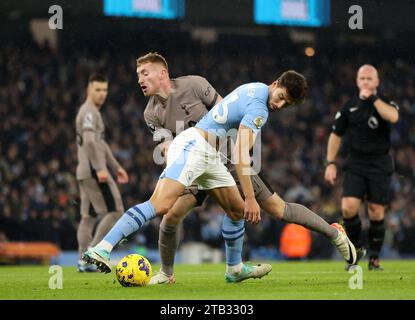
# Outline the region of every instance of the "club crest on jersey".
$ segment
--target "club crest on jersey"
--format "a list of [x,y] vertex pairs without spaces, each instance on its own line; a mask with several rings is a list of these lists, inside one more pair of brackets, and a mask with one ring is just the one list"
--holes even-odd
[[259,116],[255,118],[254,123],[258,130],[259,129],[260,129],[263,124],[263,118]]
[[87,113],[84,117],[83,123],[83,127],[86,128],[93,128],[93,117],[92,113]]

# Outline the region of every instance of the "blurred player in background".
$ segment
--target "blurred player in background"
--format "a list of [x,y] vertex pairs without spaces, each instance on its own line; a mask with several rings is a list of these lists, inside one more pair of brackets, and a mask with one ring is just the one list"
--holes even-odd
[[[358,212],[362,201],[367,200],[370,224],[368,236],[369,252],[369,270],[382,270],[379,261],[379,254],[381,250],[385,234],[384,218],[385,208],[389,201],[390,195],[390,185],[393,168],[391,156],[389,155],[390,143],[390,124],[396,123],[399,118],[398,107],[394,102],[380,94],[377,90],[379,83],[378,71],[372,65],[362,65],[357,74],[357,86],[359,90],[359,95],[350,99],[336,115],[333,130],[328,141],[325,176],[326,181],[334,185],[337,175],[335,160],[340,147],[343,136],[347,137],[346,144],[348,148],[348,156],[343,181],[343,192],[341,205],[345,228],[347,233],[357,250],[358,260],[365,256],[366,251],[361,242],[361,233],[362,225]],[[349,264],[346,269],[350,268]]]
[[[96,245],[110,229],[124,211],[121,195],[115,182],[108,170],[108,165],[116,173],[118,183],[128,183],[128,176],[126,172],[114,157],[108,145],[104,139],[104,124],[100,112],[108,94],[108,80],[100,74],[93,74],[89,77],[87,91],[87,99],[79,110],[76,119],[76,125],[78,156],[78,165],[76,169],[76,176],[79,184],[81,204],[81,219],[77,233],[79,256],[90,246]],[[78,263],[78,272],[84,272],[95,271],[95,266],[87,264],[80,259]],[[97,221],[97,214],[100,220],[93,237],[93,230]]]
[[[227,247],[227,261],[236,260],[236,265],[227,265],[225,279],[230,282],[242,281],[240,275],[248,274],[255,271],[241,263],[242,243],[244,228],[244,218],[249,222],[258,223],[260,219],[260,208],[256,199],[250,175],[242,172],[250,166],[249,150],[252,148],[255,137],[267,120],[268,112],[280,109],[303,99],[306,89],[306,82],[304,77],[290,70],[268,86],[261,83],[251,83],[237,88],[211,110],[196,124],[196,128],[188,128],[174,139],[167,158],[167,167],[162,174],[150,200],[129,209],[100,243],[86,252],[83,257],[89,262],[97,264],[99,269],[106,272],[110,272],[109,254],[117,243],[124,237],[139,229],[147,221],[158,215],[165,215],[180,197],[185,188],[190,186],[193,181],[197,182],[199,189],[206,190],[222,207],[230,218],[225,230],[224,222],[223,233],[226,241],[228,236],[232,236],[232,246]],[[322,233],[328,235],[347,261],[354,263],[356,259],[355,249],[342,228],[337,225],[331,226],[318,216],[301,205],[286,203],[274,193],[264,203],[264,209],[277,218],[304,225],[310,229],[314,227]],[[242,199],[234,180],[229,172],[220,160],[220,156],[214,147],[216,139],[226,138],[220,133],[239,128],[234,153],[239,161],[235,163],[236,170],[245,199]],[[155,74],[155,83],[159,83],[165,76],[168,80],[167,68],[165,72]],[[149,93],[150,83],[140,79],[140,84],[145,94]],[[210,160],[214,160],[215,166],[205,162]],[[145,70],[138,68],[140,78],[142,70],[145,75]],[[183,217],[187,212],[180,212]]]

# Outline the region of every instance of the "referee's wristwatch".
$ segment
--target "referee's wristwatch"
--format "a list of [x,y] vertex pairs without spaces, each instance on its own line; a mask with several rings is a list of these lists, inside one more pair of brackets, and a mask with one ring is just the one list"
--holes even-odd
[[325,168],[332,164],[336,165],[335,164],[335,161],[331,161],[325,160],[324,162],[324,166]]
[[379,97],[377,95],[373,94],[367,98],[366,101],[367,101],[373,104],[378,98],[379,100]]

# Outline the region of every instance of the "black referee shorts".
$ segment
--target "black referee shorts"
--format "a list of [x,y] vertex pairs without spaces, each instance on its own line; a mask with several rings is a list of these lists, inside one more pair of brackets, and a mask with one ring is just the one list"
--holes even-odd
[[388,204],[390,200],[390,191],[391,177],[393,170],[392,160],[389,154],[377,157],[369,158],[364,158],[350,157],[346,164],[343,180],[343,197],[353,197],[361,199],[362,201],[366,200],[372,203],[384,205]]

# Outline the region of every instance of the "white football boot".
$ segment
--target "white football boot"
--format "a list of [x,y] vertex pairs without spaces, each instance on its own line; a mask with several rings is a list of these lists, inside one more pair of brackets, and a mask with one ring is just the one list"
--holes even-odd
[[176,282],[174,275],[169,276],[161,270],[158,273],[151,277],[150,282],[149,281],[148,285],[165,284],[172,284]]
[[334,227],[339,231],[337,238],[332,241],[332,242],[336,247],[347,263],[352,265],[356,264],[357,259],[357,255],[355,247],[351,241],[349,239],[344,229],[341,225],[337,223],[334,223],[330,225]]

